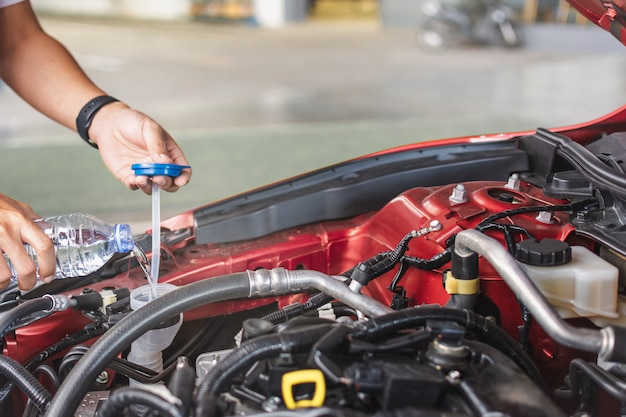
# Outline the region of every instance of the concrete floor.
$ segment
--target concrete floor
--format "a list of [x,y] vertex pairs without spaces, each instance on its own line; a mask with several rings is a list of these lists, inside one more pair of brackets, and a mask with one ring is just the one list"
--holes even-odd
[[[592,26],[528,28],[528,47],[513,51],[494,48],[464,48],[432,56],[420,50],[410,29],[384,29],[374,22],[309,22],[275,30],[195,22],[145,22],[100,20],[45,16],[41,19],[45,29],[71,49],[90,76],[108,92],[152,116],[173,133],[185,151],[195,172],[191,183],[179,192],[162,196],[162,218],[262,185],[370,152],[412,142],[460,136],[561,126],[591,120],[626,104],[626,54],[614,38]],[[75,211],[93,213],[113,222],[130,222],[136,232],[150,224],[150,197],[131,192],[111,177],[99,161],[98,153],[85,145],[75,134],[41,117],[5,87],[0,89],[0,190],[33,206],[43,216]]]

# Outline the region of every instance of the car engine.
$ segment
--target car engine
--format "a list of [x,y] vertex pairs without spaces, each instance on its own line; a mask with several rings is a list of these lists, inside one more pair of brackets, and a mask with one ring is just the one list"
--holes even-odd
[[[131,292],[147,283],[136,256],[119,255],[94,275],[50,282],[25,293],[10,288],[0,294],[0,327],[4,352],[0,357],[0,416],[285,416],[411,416],[420,417],[617,416],[626,414],[626,302],[624,296],[626,245],[626,138],[623,111],[605,122],[558,131],[543,129],[524,134],[456,139],[404,147],[345,162],[186,212],[162,223],[159,282],[171,284],[174,289],[133,311],[129,301]],[[170,329],[172,342],[131,354],[138,339]],[[148,233],[137,237],[137,244],[149,251],[152,236]]]

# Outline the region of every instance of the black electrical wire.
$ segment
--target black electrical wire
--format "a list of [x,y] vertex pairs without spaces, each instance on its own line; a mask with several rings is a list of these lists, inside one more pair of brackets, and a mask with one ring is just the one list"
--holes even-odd
[[[481,232],[493,226],[494,222],[503,218],[509,217],[521,214],[544,212],[554,212],[558,211],[573,212],[577,206],[570,204],[563,205],[558,205],[528,206],[520,207],[496,213],[483,219],[475,228],[477,230]],[[590,205],[591,201],[589,201]]]
[[[389,271],[398,264],[400,264],[400,268],[388,289],[393,290],[406,271],[405,266],[408,265],[425,270],[431,270],[442,266],[450,260],[452,251],[448,250],[436,255],[430,259],[423,259],[405,256],[410,241],[418,235],[412,230],[401,239],[393,250],[381,252],[362,262],[358,265],[343,273],[343,276],[350,277],[359,266],[363,266],[363,270],[368,274],[367,280],[368,282],[380,276]],[[264,316],[262,319],[274,324],[285,322],[295,317],[301,316],[308,312],[316,309],[325,304],[331,302],[333,298],[323,293],[319,293],[311,297],[304,304],[295,304],[287,306],[282,309]]]
[[312,296],[304,303],[295,303],[282,308],[279,310],[263,316],[261,319],[269,322],[275,325],[286,322],[294,318],[303,316],[307,312],[314,310],[321,306],[331,302],[333,298],[324,293],[319,293]]
[[505,237],[505,241],[509,252],[514,253],[514,249],[515,245],[513,232],[524,235],[528,238],[534,238],[525,228],[512,224],[491,223],[481,226],[480,232],[492,229],[499,231],[503,233]]
[[451,256],[453,248],[450,246],[438,253],[429,259],[425,259],[408,256],[404,256],[401,260],[411,266],[415,267],[419,269],[428,271],[440,268],[451,260]]
[[62,339],[45,349],[32,359],[25,365],[27,369],[32,370],[42,363],[46,360],[67,349],[101,335],[105,333],[109,326],[101,323],[99,324],[90,324],[79,331],[66,336]]
[[389,260],[395,263],[399,262],[401,258],[405,254],[408,249],[408,243],[418,235],[413,231],[406,234],[396,246],[394,250],[390,252],[388,256],[387,256]]
[[529,338],[532,322],[532,315],[526,306],[520,303],[520,307],[522,315],[522,319],[523,325],[518,326],[519,334],[519,343],[521,348],[526,352],[530,352],[530,336]]
[[372,262],[370,270],[370,280],[374,279],[393,269],[397,264],[401,264],[405,256],[405,254],[408,249],[408,245],[411,240],[418,236],[415,231],[411,231],[404,236],[396,246],[394,250],[388,252],[384,252],[378,255],[380,260]]
[[[305,313],[316,310],[320,307],[333,301],[333,298],[325,293],[318,293],[311,296],[308,300],[303,303],[297,303],[289,305],[279,310],[266,315],[260,318],[274,324],[283,323],[297,317],[302,317]],[[353,269],[342,274],[344,276],[349,276]],[[372,260],[376,261],[379,259],[380,255],[376,255]],[[350,280],[346,280],[347,283]]]
[[396,288],[396,287],[407,271],[408,270],[407,265],[407,263],[402,260],[401,260],[399,264],[399,267],[394,276],[389,286],[388,287],[389,290],[393,292]]

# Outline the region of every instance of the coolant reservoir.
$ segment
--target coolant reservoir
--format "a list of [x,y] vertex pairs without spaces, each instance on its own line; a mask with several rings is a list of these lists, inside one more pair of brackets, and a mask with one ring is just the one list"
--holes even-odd
[[529,277],[558,311],[561,316],[566,318],[575,317],[596,317],[615,318],[619,316],[617,309],[618,289],[618,269],[585,247],[575,246],[570,247],[567,243],[552,239],[545,239],[539,242],[534,239],[529,239],[519,243],[516,248],[516,258]]

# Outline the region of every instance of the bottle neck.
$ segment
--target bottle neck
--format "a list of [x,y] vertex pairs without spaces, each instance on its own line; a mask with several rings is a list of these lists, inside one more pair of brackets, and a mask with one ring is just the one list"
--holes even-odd
[[134,249],[135,243],[133,239],[132,232],[129,224],[115,224],[114,229],[114,239],[116,246],[116,251],[120,253],[125,253],[130,251]]

